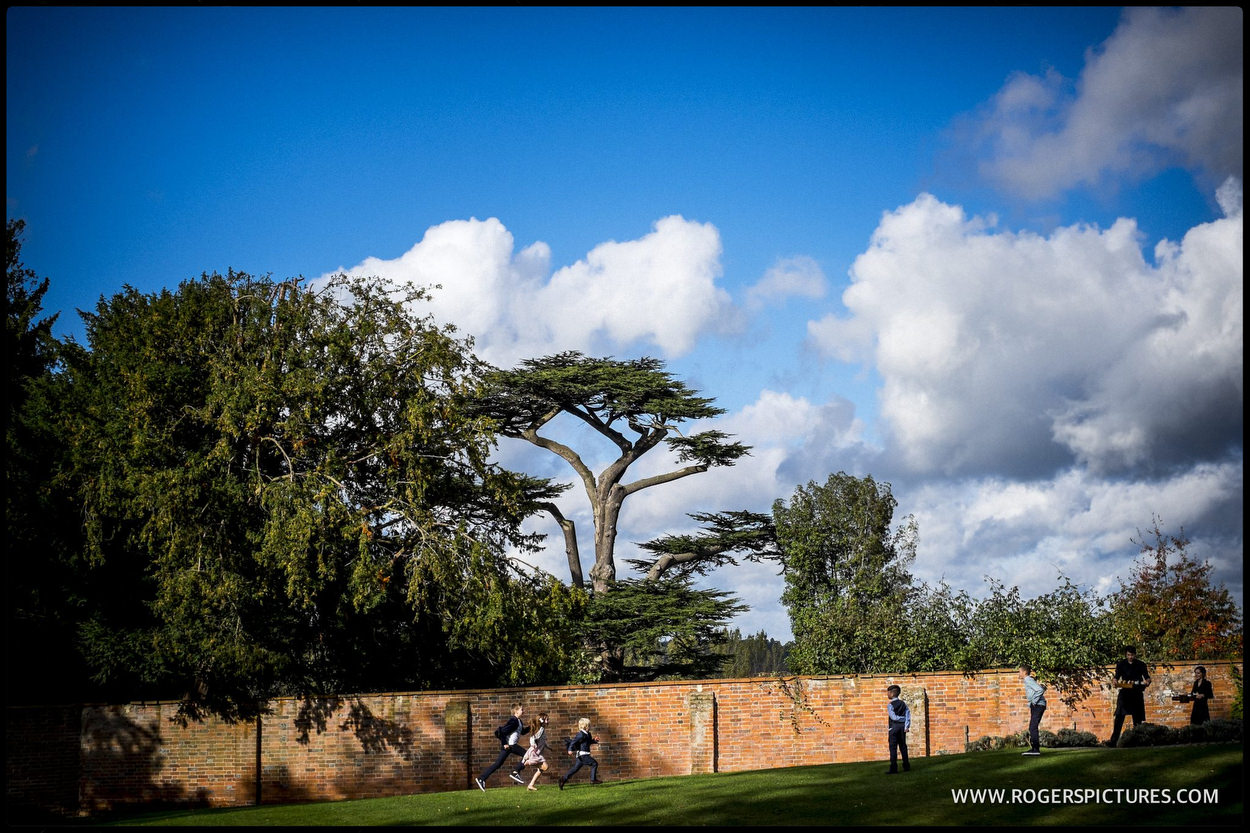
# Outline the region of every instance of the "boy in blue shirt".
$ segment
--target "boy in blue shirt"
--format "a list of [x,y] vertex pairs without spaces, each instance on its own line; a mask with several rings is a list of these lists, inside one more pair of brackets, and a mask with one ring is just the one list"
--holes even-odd
[[890,755],[890,767],[885,774],[895,774],[899,772],[897,762],[900,752],[902,760],[902,772],[910,771],[906,734],[910,731],[911,720],[910,711],[905,702],[900,698],[901,690],[898,685],[890,685],[887,689],[889,700],[887,705],[888,727],[888,736]]
[[1019,675],[1023,682],[1030,711],[1030,721],[1028,730],[1030,742],[1030,749],[1021,755],[1032,757],[1040,755],[1039,731],[1040,722],[1047,706],[1044,694],[1046,687],[1038,682],[1033,676],[1031,666],[1026,664],[1019,667]]

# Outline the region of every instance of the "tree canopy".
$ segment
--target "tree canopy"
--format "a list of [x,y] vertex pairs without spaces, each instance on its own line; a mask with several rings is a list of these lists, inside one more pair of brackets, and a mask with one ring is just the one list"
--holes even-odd
[[148,296],[128,287],[85,316],[89,349],[68,349],[65,381],[73,406],[64,412],[64,431],[73,450],[72,477],[85,517],[86,549],[94,581],[119,591],[114,602],[100,604],[82,630],[88,657],[102,679],[128,677],[164,692],[177,685],[190,702],[218,708],[284,692],[529,682],[568,661],[575,647],[558,639],[528,639],[531,627],[559,635],[549,620],[574,614],[584,602],[550,577],[518,573],[505,557],[509,548],[524,551],[535,544],[519,527],[542,485],[487,463],[494,439],[490,423],[467,407],[477,396],[474,362],[466,344],[408,309],[421,290],[402,296],[376,279],[336,278],[320,289],[233,272],[205,276]]
[[96,692],[87,681],[87,670],[77,649],[78,625],[89,589],[80,571],[80,513],[57,477],[66,462],[67,447],[56,420],[61,407],[57,376],[60,363],[60,345],[50,330],[58,316],[43,316],[43,299],[50,283],[23,264],[21,250],[25,222],[9,219],[6,230],[5,359],[5,513],[6,655],[14,668],[40,668],[38,675],[7,675],[9,702],[54,701],[86,697]]
[[726,621],[747,608],[725,591],[694,588],[689,575],[674,575],[656,579],[627,579],[615,583],[610,592],[593,594],[579,630],[601,660],[594,679],[612,682],[681,678],[704,678],[716,675],[725,661],[725,654],[720,650]]
[[[481,411],[494,419],[503,435],[522,439],[559,456],[569,464],[581,482],[593,512],[595,555],[589,582],[596,593],[608,592],[617,578],[615,551],[618,520],[625,498],[640,491],[721,466],[728,466],[750,451],[720,431],[708,430],[686,436],[681,429],[686,422],[715,417],[724,411],[664,370],[662,361],[647,357],[630,360],[587,357],[577,352],[566,352],[523,362],[518,369],[489,373],[486,394],[480,401]],[[560,414],[569,414],[609,440],[619,450],[616,458],[597,475],[575,449],[539,432]],[[624,479],[630,466],[662,442],[675,452],[680,468],[629,482]],[[576,587],[585,585],[575,526],[552,501],[542,504],[563,530],[571,580]]]
[[1157,517],[1146,535],[1141,536],[1139,557],[1134,563],[1127,579],[1120,579],[1120,587],[1111,597],[1115,631],[1121,643],[1136,645],[1141,656],[1155,661],[1197,659],[1240,659],[1243,652],[1243,625],[1240,610],[1225,587],[1212,582],[1212,566],[1191,556],[1188,551],[1189,542],[1182,529],[1178,535],[1165,534]]
[[841,472],[831,475],[824,484],[811,483],[798,487],[788,503],[777,500],[773,512],[785,580],[782,598],[790,616],[795,643],[787,659],[794,674],[813,674],[894,671],[905,630],[905,607],[911,582],[908,566],[914,557],[917,530],[911,518],[897,530],[891,528],[896,501],[888,483],[879,483],[870,476],[859,478]]
[[747,511],[731,511],[718,513],[692,513],[688,516],[705,526],[696,534],[668,534],[641,544],[641,548],[655,555],[653,559],[629,559],[629,563],[650,579],[657,579],[672,571],[680,575],[705,574],[716,567],[738,564],[734,554],[747,561],[775,560],[779,558],[775,527],[771,516]]

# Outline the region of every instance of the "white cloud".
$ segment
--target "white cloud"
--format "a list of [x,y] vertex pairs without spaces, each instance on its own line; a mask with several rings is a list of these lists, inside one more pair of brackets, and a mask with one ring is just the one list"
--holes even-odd
[[[1189,552],[1200,559],[1242,551],[1241,531],[1226,529],[1218,519],[1240,516],[1242,467],[1240,459],[1214,464],[1201,463],[1159,480],[1127,481],[1099,478],[1075,467],[1044,480],[1023,483],[995,477],[929,483],[909,490],[901,498],[900,509],[916,515],[922,541],[915,567],[918,578],[932,582],[944,578],[953,586],[979,595],[986,576],[1020,587],[1026,597],[1050,590],[1059,572],[1103,595],[1118,588],[1118,579],[1127,578],[1145,532],[1156,514],[1169,534],[1200,531]],[[1217,558],[1216,582],[1225,583],[1240,599],[1242,576],[1240,559]]]
[[1017,74],[1006,83],[974,129],[990,156],[982,171],[1006,187],[1029,197],[1048,197],[1077,185],[1097,185],[1106,177],[1139,177],[1173,165],[1204,174],[1212,184],[1230,175],[1242,175],[1243,11],[1238,7],[1127,8],[1118,29],[1098,48],[1089,51],[1081,77],[1074,86],[1052,70],[1041,76]]
[[523,359],[571,349],[597,353],[637,348],[671,357],[688,352],[702,332],[720,327],[730,314],[729,295],[719,287],[721,244],[716,227],[671,216],[657,221],[652,232],[637,240],[599,244],[584,259],[548,275],[551,249],[540,241],[515,254],[513,237],[498,219],[449,221],[431,228],[413,248],[395,260],[369,258],[344,272],[382,276],[398,284],[410,281],[421,286],[440,285],[429,306],[438,321],[449,322],[474,337],[479,356],[499,366],[510,367]]
[[827,281],[819,265],[813,258],[806,256],[796,256],[779,260],[767,271],[762,279],[747,290],[747,303],[750,308],[757,309],[767,304],[781,302],[792,295],[810,299],[824,298],[827,288]]
[[[1240,183],[1230,179],[1217,195],[1226,215],[1144,255],[1136,224],[1124,218],[1106,229],[1077,225],[1042,235],[1001,229],[995,217],[973,217],[928,195],[883,216],[866,250],[853,263],[842,316],[809,323],[810,340],[826,354],[870,363],[881,380],[879,412],[886,448],[874,448],[854,404],[838,396],[820,403],[784,390],[763,390],[751,404],[693,429],[717,428],[754,448],[736,464],[632,495],[621,514],[617,544],[618,575],[630,574],[624,559],[638,557],[637,544],[662,534],[695,530],[689,512],[746,509],[765,512],[800,485],[841,470],[893,483],[898,521],[913,513],[921,526],[916,576],[980,593],[988,575],[1035,595],[1053,588],[1058,571],[1105,594],[1126,573],[1137,551],[1131,540],[1156,514],[1197,534],[1191,551],[1218,564],[1217,576],[1240,598],[1242,215]],[[550,250],[539,242],[516,254],[512,237],[498,220],[445,222],[398,260],[364,262],[356,270],[445,286],[433,301],[436,315],[477,336],[484,356],[497,364],[565,349],[627,348],[642,342],[677,355],[725,320],[729,302],[718,285],[720,242],[714,228],[673,217],[639,240],[598,245],[584,260],[549,273]],[[734,622],[744,630],[789,639],[789,621],[779,601],[783,583],[774,564],[721,568],[701,583],[736,593],[755,608]],[[746,297],[756,315],[766,315],[767,302],[793,294],[816,297],[825,280],[812,261],[781,260]],[[573,481],[564,462],[521,441],[502,440],[496,459],[511,468]],[[585,496],[579,482],[559,502],[580,529],[584,571],[590,569],[592,525]],[[567,579],[562,542],[554,523],[536,517],[528,527],[548,534],[547,549],[526,560]],[[615,452],[579,423],[557,428],[599,468]],[[627,481],[678,466],[663,446],[634,464]]]
[[879,411],[895,442],[893,451],[912,471],[949,475],[993,472],[1033,477],[1078,461],[1100,471],[1171,462],[1167,455],[1217,457],[1240,438],[1242,354],[1242,212],[1231,185],[1223,192],[1232,214],[1194,229],[1178,244],[1160,244],[1153,267],[1143,257],[1135,223],[1124,218],[1105,231],[1089,226],[1062,227],[1048,236],[995,229],[993,218],[973,218],[929,195],[884,216],[867,250],[855,260],[843,302],[850,317],[829,316],[808,324],[812,341],[828,355],[842,357],[853,352],[872,361],[883,380]]
[[1243,217],[1239,189],[1222,189],[1226,218],[1191,229],[1179,245],[1164,240],[1156,250],[1158,306],[1153,308],[1157,318],[1119,355],[1108,355],[1106,369],[1090,377],[1086,395],[1056,414],[1053,435],[1092,466],[1122,468],[1173,454],[1179,448],[1191,453],[1206,440],[1214,446],[1205,452],[1213,455],[1240,438],[1243,402]]

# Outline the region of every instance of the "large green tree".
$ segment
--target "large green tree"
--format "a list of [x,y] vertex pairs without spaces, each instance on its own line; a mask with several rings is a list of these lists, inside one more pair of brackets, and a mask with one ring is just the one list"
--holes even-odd
[[775,501],[773,511],[785,582],[782,598],[790,616],[795,645],[787,657],[792,672],[800,674],[895,672],[905,631],[905,607],[911,585],[908,567],[915,555],[916,527],[910,518],[896,530],[891,527],[897,503],[888,483],[879,483],[870,476],[861,478],[839,472],[820,485],[813,481],[797,488],[789,502]]
[[1120,579],[1120,588],[1110,597],[1116,634],[1122,643],[1136,645],[1141,656],[1153,661],[1205,659],[1240,659],[1243,651],[1243,625],[1241,611],[1225,587],[1212,581],[1212,566],[1191,556],[1183,529],[1177,536],[1163,532],[1159,519],[1155,518],[1151,527],[1138,543],[1141,550],[1126,579]]
[[51,332],[57,316],[43,316],[43,299],[50,282],[22,263],[21,248],[26,223],[9,219],[6,230],[5,357],[5,532],[6,656],[14,669],[39,669],[39,674],[6,674],[8,702],[51,702],[98,697],[101,692],[90,685],[87,670],[76,648],[77,627],[89,587],[82,580],[76,553],[80,550],[78,512],[57,481],[68,449],[56,422],[60,344]]
[[[594,561],[590,571],[590,584],[595,593],[607,593],[617,579],[615,552],[619,516],[625,500],[637,492],[706,471],[715,466],[730,466],[750,450],[722,432],[710,429],[686,436],[682,431],[686,423],[717,416],[724,411],[664,370],[662,362],[648,357],[632,360],[587,357],[574,351],[523,362],[518,369],[492,372],[480,408],[496,421],[502,434],[520,439],[558,455],[573,469],[589,501],[593,519]],[[560,415],[568,415],[593,429],[617,449],[616,457],[597,474],[577,450],[541,431]],[[585,586],[575,524],[550,500],[541,505],[562,528],[572,585]],[[626,482],[627,471],[636,461],[663,443],[676,453],[679,468]]]
[[146,295],[129,287],[84,316],[89,347],[67,352],[66,384],[72,401],[63,425],[74,452],[72,475],[82,508],[93,580],[116,591],[84,627],[84,644],[100,679],[126,679],[169,697],[172,687],[191,704],[223,709],[273,694],[466,684],[517,684],[559,677],[576,647],[560,636],[585,602],[551,577],[514,570],[505,553],[535,546],[519,525],[545,491],[540,484],[487,463],[494,441],[490,423],[467,407],[479,394],[469,345],[408,310],[423,292],[398,293],[378,280],[337,278],[320,288],[232,272],[184,282],[175,290]]

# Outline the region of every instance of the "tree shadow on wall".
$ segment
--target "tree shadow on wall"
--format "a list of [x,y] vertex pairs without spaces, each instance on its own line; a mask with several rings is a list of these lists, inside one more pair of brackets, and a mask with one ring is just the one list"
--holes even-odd
[[161,779],[164,740],[158,730],[135,722],[115,707],[87,710],[83,716],[80,791],[80,808],[95,816],[130,805],[150,807],[206,807],[210,805],[208,791],[202,788],[191,792],[182,785]]
[[346,705],[348,711],[337,728],[341,731],[352,731],[366,753],[376,753],[393,751],[406,761],[412,761],[417,744],[415,733],[406,725],[391,719],[377,716],[359,697],[332,697],[317,698],[305,697],[301,703],[294,723],[298,731],[297,741],[302,744],[309,744],[311,732],[324,733],[330,720]]

